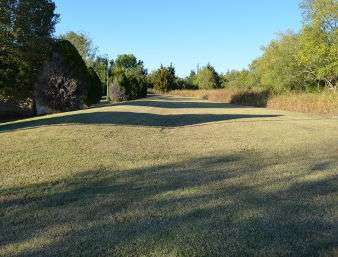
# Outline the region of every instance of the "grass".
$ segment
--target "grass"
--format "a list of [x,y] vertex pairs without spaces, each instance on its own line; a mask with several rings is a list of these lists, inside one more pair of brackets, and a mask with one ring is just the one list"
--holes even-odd
[[328,116],[338,116],[338,94],[333,92],[324,91],[320,93],[287,93],[279,95],[273,95],[263,90],[255,90],[249,91],[242,89],[226,88],[228,89],[202,90],[176,90],[169,93],[170,95],[177,96],[192,97],[219,102],[231,103],[248,105],[252,106],[265,107],[273,109],[307,113],[318,114]]
[[336,119],[258,108],[252,108],[179,97],[162,97],[158,96],[137,101],[79,111],[34,118],[0,125],[0,177],[0,256],[181,256],[337,256],[338,228],[338,175],[338,123]]
[[338,94],[330,92],[324,92],[322,93],[311,93],[293,94],[283,95],[277,96],[271,99],[268,103],[269,108],[289,110],[290,111],[297,111],[307,113],[315,113],[334,116],[338,116]]

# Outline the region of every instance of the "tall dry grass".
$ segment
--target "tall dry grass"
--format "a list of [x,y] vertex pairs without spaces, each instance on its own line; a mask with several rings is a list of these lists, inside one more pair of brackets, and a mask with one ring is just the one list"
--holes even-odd
[[171,95],[186,97],[193,97],[217,102],[221,102],[264,107],[275,109],[308,113],[318,114],[332,116],[338,116],[338,94],[334,92],[326,91],[318,93],[288,93],[277,95],[270,94],[265,90],[254,90],[248,91],[248,90],[229,88],[231,89],[198,90],[175,90],[168,93]]
[[268,108],[308,113],[312,113],[319,114],[337,116],[338,114],[338,94],[333,92],[323,92],[321,93],[291,93],[283,95],[273,96],[267,103]]

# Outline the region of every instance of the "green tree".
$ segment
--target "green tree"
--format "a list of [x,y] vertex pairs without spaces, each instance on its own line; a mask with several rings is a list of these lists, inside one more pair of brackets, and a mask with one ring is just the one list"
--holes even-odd
[[171,65],[167,67],[166,67],[162,65],[161,66],[158,70],[154,71],[151,75],[151,79],[153,86],[154,89],[161,92],[167,92],[176,88],[176,81],[175,70],[173,66]]
[[259,85],[259,80],[256,75],[255,77],[255,73],[254,71],[250,69],[250,70],[245,69],[243,70],[235,70],[229,71],[224,74],[221,75],[222,87],[234,87],[239,88],[244,87],[242,88],[250,89]]
[[209,64],[208,65],[198,70],[196,75],[194,79],[194,83],[201,89],[210,89],[219,88],[220,86],[220,79],[218,74],[215,70],[214,67]]
[[288,90],[305,89],[307,78],[305,72],[305,67],[299,62],[298,55],[300,48],[299,39],[299,35],[288,31],[287,33],[281,34],[267,46],[263,48],[263,55],[252,63],[252,68],[255,73],[259,75],[261,84],[265,87],[269,88],[277,92]]
[[61,36],[61,39],[67,40],[73,44],[76,48],[81,56],[88,66],[91,66],[94,60],[96,54],[97,48],[93,46],[93,43],[91,39],[86,34],[82,33],[78,33],[71,31]]
[[53,40],[52,35],[59,16],[55,12],[55,4],[50,0],[0,0],[0,7],[1,11],[0,20],[0,49],[1,53],[0,62],[0,80],[1,94],[6,94],[8,98],[23,99],[32,98],[34,93],[34,84],[44,62],[50,56]]
[[17,88],[13,85],[16,85],[20,68],[16,46],[15,41],[14,29],[12,25],[12,20],[14,8],[13,6],[15,2],[14,0],[10,0],[6,1],[0,1],[0,58],[0,95],[4,98],[15,93],[13,91]]
[[108,81],[106,80],[108,79],[107,75],[109,67],[108,66],[108,59],[104,57],[97,57],[93,63],[92,62],[92,67],[95,71],[99,77],[101,82],[102,92],[104,94],[106,94],[107,84]]
[[89,80],[89,84],[87,92],[87,96],[85,99],[85,103],[89,106],[99,103],[102,96],[102,84],[100,79],[95,70],[91,67],[88,70]]
[[337,28],[338,14],[338,2],[335,0],[307,0],[302,2],[301,6],[304,16],[304,26],[300,34],[300,49],[298,57],[302,64],[306,67],[306,71],[308,75],[319,82],[323,81],[326,86],[333,89],[337,88],[338,68],[338,32]]
[[123,54],[118,56],[114,62],[114,66],[126,69],[128,69],[143,68],[143,63],[142,61],[137,59],[133,54]]
[[[44,66],[42,71],[36,83],[36,94],[38,105],[38,107],[46,106],[53,110],[62,111],[73,110],[81,108],[86,101],[90,105],[92,102],[91,79],[91,75],[88,71],[87,67],[85,63],[75,47],[68,40],[57,40],[54,44],[53,49],[53,53]],[[43,109],[38,108],[38,113],[44,113]]]
[[123,93],[124,97],[128,99],[134,99],[146,96],[147,92],[147,70],[145,69],[142,61],[137,59],[134,55],[128,54],[123,55],[119,55],[115,60],[111,62],[111,78],[113,90],[111,90],[115,92],[117,87],[119,87]]

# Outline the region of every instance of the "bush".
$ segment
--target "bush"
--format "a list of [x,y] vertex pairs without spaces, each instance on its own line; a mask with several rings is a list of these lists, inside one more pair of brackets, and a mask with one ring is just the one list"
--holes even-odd
[[147,95],[147,82],[146,77],[137,70],[135,70],[131,69],[126,72],[126,83],[124,83],[124,87],[125,93],[129,101],[130,100],[131,100],[144,97]]
[[[76,49],[69,41],[63,40],[59,40],[54,43],[53,52],[48,62],[44,65],[43,70],[36,83],[36,96],[37,104],[46,107],[55,111],[61,111],[74,110],[82,107],[87,95],[87,91],[90,84],[90,77],[86,65]],[[40,113],[45,111],[42,110],[37,112]]]
[[269,99],[272,93],[268,90],[259,90],[257,91],[244,91],[233,95],[231,99],[230,103],[235,104],[247,105],[252,106],[262,107],[266,107]]
[[[112,100],[120,100],[115,98],[119,95],[119,92],[123,93],[123,97],[127,100],[131,100],[144,97],[147,95],[147,91],[148,83],[146,75],[147,73],[143,66],[143,62],[138,60],[135,56],[131,55],[120,55],[116,59],[112,68],[112,86],[114,90],[111,87],[111,91],[118,94],[113,96],[110,94]],[[116,88],[119,87],[119,89]]]
[[213,67],[209,64],[208,65],[197,71],[197,73],[194,78],[194,84],[196,84],[199,89],[212,89],[219,88],[221,85],[219,76]]
[[222,87],[225,88],[232,88],[230,87],[236,88],[251,89],[255,87],[258,87],[260,82],[258,76],[253,71],[244,69],[239,71],[235,70],[229,71],[222,75],[221,78]]
[[101,99],[102,95],[102,84],[100,79],[95,71],[91,66],[88,70],[89,74],[89,86],[87,92],[87,96],[85,100],[85,103],[89,106],[99,103]]
[[171,66],[167,67],[161,66],[159,69],[154,72],[151,76],[151,82],[152,80],[153,87],[156,91],[163,92],[167,92],[171,90],[174,90],[176,86],[176,82],[175,69]]
[[114,102],[118,102],[126,100],[127,98],[123,89],[118,85],[114,83],[112,83],[112,84],[109,91],[109,96],[110,100]]
[[198,89],[197,85],[194,84],[188,79],[177,78],[175,82],[175,88],[173,89],[178,90],[185,90],[194,89]]
[[[138,70],[130,70],[118,69],[120,70],[115,70],[114,75],[112,87],[114,87],[114,92],[119,92],[117,91],[123,92],[123,96],[125,100],[132,100],[144,97],[147,95],[147,81],[145,76],[137,71]],[[116,95],[111,97],[112,101],[114,98],[116,102]],[[119,87],[119,90],[117,90],[117,87]]]

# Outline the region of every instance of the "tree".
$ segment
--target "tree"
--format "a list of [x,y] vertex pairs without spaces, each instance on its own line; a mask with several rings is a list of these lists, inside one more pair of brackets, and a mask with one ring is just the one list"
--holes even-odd
[[114,66],[126,69],[129,69],[143,67],[143,63],[141,60],[137,60],[137,58],[132,54],[123,54],[118,56],[114,62]]
[[64,111],[73,110],[81,108],[87,99],[90,105],[92,102],[92,96],[88,96],[88,90],[90,87],[91,78],[86,65],[75,47],[68,40],[59,40],[55,42],[53,49],[53,53],[48,61],[44,66],[43,70],[36,83],[36,94],[38,109],[38,113],[42,113],[46,112],[46,108],[55,111]]
[[108,81],[106,80],[108,79],[107,75],[109,67],[108,66],[108,59],[104,57],[97,57],[93,63],[92,64],[92,68],[94,69],[98,76],[101,82],[102,92],[104,94],[106,94],[107,84]]
[[221,78],[222,83],[222,87],[230,87],[243,88],[250,89],[259,85],[259,79],[255,75],[256,73],[251,69],[249,70],[246,69],[242,70],[235,70],[229,71],[222,75]]
[[171,65],[168,67],[164,67],[162,64],[161,67],[157,70],[152,73],[151,78],[152,83],[155,90],[162,92],[167,92],[171,90],[175,89],[175,80],[176,82],[175,70],[173,66]]
[[303,0],[300,5],[300,7],[303,13],[303,21],[306,26],[310,26],[314,28],[322,30],[326,32],[333,32],[337,29],[338,11],[338,2],[335,0]]
[[304,66],[299,62],[298,55],[300,48],[299,39],[299,35],[292,32],[281,33],[278,38],[269,43],[266,47],[263,48],[263,55],[254,61],[251,66],[254,72],[259,75],[261,84],[265,87],[277,92],[288,90],[304,90],[307,85],[311,84],[311,81],[307,77]]
[[145,75],[147,74],[147,70],[144,67],[143,61],[137,59],[134,55],[130,54],[121,54],[123,55],[118,55],[116,59],[111,61],[111,70],[113,74],[115,70],[121,70],[121,69],[126,71],[129,70],[137,70],[140,74]]
[[14,7],[13,6],[15,2],[14,0],[10,1],[0,1],[0,58],[0,95],[4,98],[9,95],[13,95],[15,87],[12,85],[15,85],[18,78],[17,75],[19,72],[19,62],[16,48],[15,43],[15,39],[12,22],[13,16]]
[[89,80],[89,84],[87,92],[87,96],[85,100],[85,103],[89,106],[99,103],[102,96],[102,86],[101,81],[99,77],[95,71],[91,66],[88,70]]
[[0,25],[0,48],[2,53],[0,59],[0,80],[1,94],[5,94],[5,97],[25,100],[33,97],[34,88],[34,84],[44,62],[50,56],[53,40],[52,35],[59,16],[55,12],[55,4],[50,0],[2,0],[0,3],[1,12]]
[[198,70],[196,76],[195,74],[194,83],[201,89],[210,89],[219,88],[220,86],[220,79],[218,74],[215,70],[214,67],[209,64],[208,65]]
[[61,36],[61,39],[67,40],[73,44],[76,48],[81,56],[88,66],[91,66],[96,54],[97,48],[93,46],[92,40],[85,34],[83,33],[77,33],[72,31],[72,32],[65,33],[67,34]]
[[[122,95],[128,100],[135,99],[146,96],[147,92],[147,72],[143,65],[142,61],[137,59],[134,55],[128,54],[124,54],[117,57],[115,61],[111,62],[112,66],[111,69],[111,73],[112,87],[115,89],[110,92],[117,92],[116,88],[119,87]],[[115,96],[111,96],[112,98],[116,98]]]
[[300,34],[300,49],[298,57],[303,65],[306,66],[306,73],[318,82],[323,81],[326,86],[334,90],[337,87],[338,69],[338,32],[337,28],[338,12],[338,2],[335,0],[307,0],[302,2],[301,6],[304,16],[304,26]]

